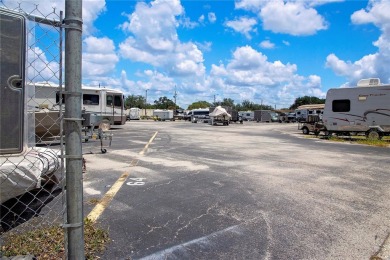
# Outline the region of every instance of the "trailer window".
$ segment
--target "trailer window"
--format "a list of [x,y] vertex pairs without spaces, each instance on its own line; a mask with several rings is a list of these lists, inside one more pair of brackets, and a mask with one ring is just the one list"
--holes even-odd
[[83,104],[86,105],[99,105],[99,95],[89,94],[84,94],[83,97]]
[[333,100],[332,103],[332,111],[335,112],[349,112],[350,110],[350,100]]
[[193,111],[193,114],[196,115],[209,115],[209,111]]

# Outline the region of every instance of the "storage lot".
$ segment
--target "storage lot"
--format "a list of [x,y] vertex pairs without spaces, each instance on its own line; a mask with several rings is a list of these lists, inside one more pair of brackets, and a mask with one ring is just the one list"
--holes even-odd
[[96,141],[85,143],[83,148],[87,170],[84,176],[84,208],[86,217],[122,175],[127,177],[105,210],[94,215],[103,227],[108,228],[112,241],[103,255],[103,259],[331,259],[367,259],[377,251],[390,231],[390,188],[389,148],[382,148],[305,138],[297,128],[296,124],[274,124],[246,122],[242,125],[218,126],[180,122],[131,121],[113,130],[113,141],[106,154],[101,154]]

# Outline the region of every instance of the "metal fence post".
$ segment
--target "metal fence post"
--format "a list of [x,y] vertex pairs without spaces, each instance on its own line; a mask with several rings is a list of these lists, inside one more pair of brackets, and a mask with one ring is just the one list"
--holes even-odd
[[66,185],[67,213],[67,225],[66,223],[68,241],[67,246],[68,259],[85,259],[84,248],[83,209],[83,192],[82,169],[81,121],[81,73],[82,51],[82,44],[81,40],[82,32],[82,0],[65,0],[65,17],[64,21],[65,33],[65,107],[64,129],[65,131]]

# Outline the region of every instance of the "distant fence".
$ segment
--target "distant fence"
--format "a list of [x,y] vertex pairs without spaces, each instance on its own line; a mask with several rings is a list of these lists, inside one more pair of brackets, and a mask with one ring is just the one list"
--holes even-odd
[[[30,251],[12,252],[13,234],[33,236],[34,232],[40,234],[40,240],[27,239],[23,242],[28,249],[36,247],[41,251],[41,255],[38,259],[66,258],[66,240],[46,230],[53,227],[61,227],[66,221],[65,181],[64,152],[62,133],[63,108],[61,98],[62,88],[49,88],[53,85],[62,85],[62,42],[63,34],[61,26],[62,12],[47,6],[38,1],[42,5],[21,3],[14,1],[0,1],[1,25],[1,88],[5,90],[1,94],[1,119],[2,126],[0,134],[1,141],[0,170],[0,246],[0,257],[15,254],[25,254]],[[24,106],[21,114],[6,112],[9,107],[14,105],[14,100],[9,97],[17,93]],[[18,34],[13,35],[20,18],[17,14],[22,14],[26,19],[26,28],[19,28]],[[47,249],[53,246],[57,246],[58,256],[48,255]],[[12,139],[20,136],[19,148],[14,149]],[[11,69],[26,65],[24,75]],[[11,128],[16,122],[20,122],[19,129]],[[38,88],[38,82],[47,88]],[[23,39],[28,43],[23,47]],[[11,134],[18,130],[21,134]],[[14,89],[11,84],[16,84]]]

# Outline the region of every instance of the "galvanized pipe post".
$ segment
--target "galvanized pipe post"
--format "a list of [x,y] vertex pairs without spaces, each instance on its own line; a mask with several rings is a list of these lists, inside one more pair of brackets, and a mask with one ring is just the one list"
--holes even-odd
[[66,175],[67,222],[64,226],[67,230],[67,259],[85,259],[84,247],[83,208],[83,191],[82,168],[81,115],[81,75],[82,53],[82,0],[65,0],[65,17],[64,21],[65,33],[65,113],[64,121],[65,139]]

